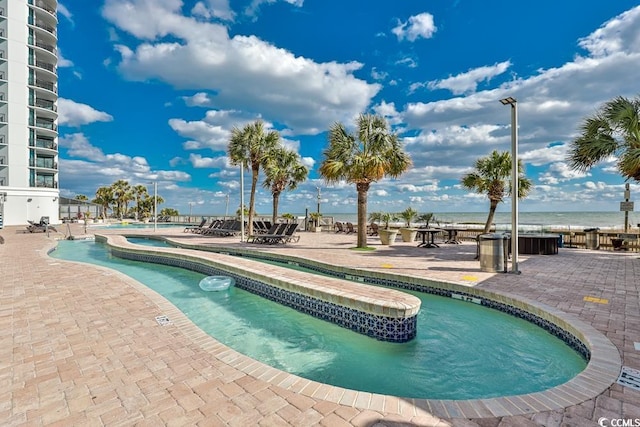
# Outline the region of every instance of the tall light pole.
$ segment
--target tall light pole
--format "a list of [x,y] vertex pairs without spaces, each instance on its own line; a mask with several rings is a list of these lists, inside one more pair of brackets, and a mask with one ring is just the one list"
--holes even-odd
[[241,186],[240,203],[241,228],[241,242],[244,242],[244,162],[242,162],[241,165],[240,186]]
[[317,190],[317,213],[320,214],[320,210],[321,196],[321,189],[318,185]]
[[154,232],[158,231],[157,230],[157,181],[155,181],[153,182],[154,186]]
[[192,206],[196,203],[195,202],[191,202],[188,202],[189,208],[189,221],[191,221],[192,210]]
[[512,168],[511,187],[512,209],[511,241],[512,261],[512,268],[511,272],[515,274],[520,274],[518,267],[518,198],[519,194],[518,169],[518,135],[517,128],[518,124],[517,107],[517,100],[511,96],[500,100],[502,104],[511,106],[511,146]]
[[228,192],[226,195],[226,198],[225,212],[224,221],[228,215],[229,198],[230,196]]

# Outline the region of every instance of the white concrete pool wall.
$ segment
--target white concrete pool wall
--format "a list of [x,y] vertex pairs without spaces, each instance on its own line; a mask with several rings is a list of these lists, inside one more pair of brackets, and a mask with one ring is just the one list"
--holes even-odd
[[311,315],[368,336],[385,341],[398,342],[405,342],[415,338],[417,323],[417,315],[420,310],[420,300],[414,296],[392,289],[380,288],[372,292],[370,287],[330,277],[314,277],[280,267],[244,261],[237,257],[194,250],[178,253],[169,248],[134,245],[128,242],[124,236],[114,235],[104,236],[96,234],[96,240],[107,243],[114,256],[136,260],[178,266],[201,272],[210,271],[207,266],[235,277],[236,285],[244,289]]

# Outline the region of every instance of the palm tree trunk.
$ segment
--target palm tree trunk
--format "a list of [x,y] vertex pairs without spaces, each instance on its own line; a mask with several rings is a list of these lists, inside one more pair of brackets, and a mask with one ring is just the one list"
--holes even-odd
[[[247,218],[248,223],[248,227],[247,231],[248,235],[253,235],[253,223],[255,199],[255,194],[257,186],[259,171],[257,168],[252,168],[252,180],[250,200],[248,219]],[[242,206],[241,209],[245,209]]]
[[486,224],[485,225],[483,233],[487,233],[490,231],[491,225],[493,222],[494,217],[497,206],[499,202],[498,200],[490,200],[490,209]]
[[280,193],[273,193],[273,201],[272,220],[272,224],[276,224],[278,214],[279,198]]
[[357,192],[358,196],[357,201],[357,216],[358,220],[357,241],[357,248],[367,248],[366,220],[367,222],[367,200],[368,192],[370,185],[369,183],[357,183]]

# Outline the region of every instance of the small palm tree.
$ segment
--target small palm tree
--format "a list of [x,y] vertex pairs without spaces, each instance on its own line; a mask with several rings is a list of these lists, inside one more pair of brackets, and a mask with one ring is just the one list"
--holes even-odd
[[253,235],[253,218],[255,211],[255,197],[260,169],[271,155],[273,151],[280,143],[280,134],[275,130],[265,133],[263,122],[259,120],[245,126],[241,129],[234,127],[231,133],[231,137],[228,146],[228,154],[232,165],[240,165],[244,168],[252,171],[252,179],[250,199],[248,214],[248,234]]
[[[512,165],[511,154],[507,152],[498,153],[495,149],[489,156],[481,158],[476,161],[474,166],[475,170],[463,176],[461,183],[464,188],[475,191],[478,193],[487,195],[490,202],[490,208],[488,217],[484,229],[484,233],[487,233],[490,229],[498,203],[502,202],[507,195],[512,195],[511,183],[509,179],[512,171]],[[519,176],[517,194],[517,198],[523,198],[527,196],[532,186],[532,182],[524,176],[522,163],[518,160],[518,170]]]
[[275,223],[278,215],[278,211],[279,199],[282,192],[286,190],[292,190],[296,188],[298,184],[306,179],[309,171],[301,162],[300,156],[295,151],[282,147],[277,147],[267,159],[264,168],[266,177],[263,183],[263,186],[270,189],[273,197],[273,202],[272,223]]
[[417,218],[417,220],[424,223],[425,228],[429,228],[429,223],[433,220],[435,220],[434,215],[433,213],[426,213],[419,215]]
[[400,141],[395,133],[390,132],[386,121],[382,116],[361,114],[356,122],[356,134],[349,134],[342,123],[334,123],[329,130],[329,146],[323,152],[324,158],[319,169],[320,174],[328,183],[335,183],[343,180],[356,185],[357,195],[357,214],[358,218],[357,247],[364,248],[367,244],[366,224],[367,218],[367,197],[371,184],[387,177],[396,178],[410,168],[411,162],[409,155],[405,152]]
[[282,217],[288,224],[291,221],[295,220],[295,216],[293,214],[289,213],[286,213],[282,215]]
[[568,161],[573,170],[586,171],[601,161],[611,156],[617,156],[617,168],[623,177],[640,182],[640,96],[632,100],[622,97],[617,97],[601,106],[595,115],[586,118],[581,126],[581,135],[572,142],[568,155]]
[[387,212],[374,212],[369,215],[369,221],[379,223],[384,223],[384,229],[390,229],[390,221],[396,221],[397,217],[395,214]]
[[405,222],[406,227],[410,227],[413,220],[418,214],[418,212],[410,207],[408,207],[408,208],[398,214],[400,218],[402,218]]

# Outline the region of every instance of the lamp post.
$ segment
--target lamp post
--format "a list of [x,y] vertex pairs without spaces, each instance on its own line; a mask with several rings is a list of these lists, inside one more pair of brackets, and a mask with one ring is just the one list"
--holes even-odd
[[511,106],[511,136],[512,166],[511,189],[512,204],[511,221],[512,219],[511,231],[512,273],[516,274],[520,274],[518,267],[518,198],[519,194],[518,169],[518,139],[517,124],[518,120],[517,111],[517,100],[511,96],[500,100],[502,104]]
[[321,189],[318,185],[317,190],[317,213],[320,214],[320,210],[321,194]]
[[196,203],[191,201],[189,203],[188,201],[189,209],[189,222],[191,222],[192,210],[192,206]]
[[224,220],[226,220],[228,215],[229,197],[230,197],[229,193],[226,194],[226,198],[225,213]]
[[154,232],[158,231],[157,230],[157,181],[155,181],[153,182],[154,186]]
[[241,187],[240,202],[240,206],[241,226],[241,242],[244,242],[244,162],[241,163],[240,188]]

